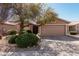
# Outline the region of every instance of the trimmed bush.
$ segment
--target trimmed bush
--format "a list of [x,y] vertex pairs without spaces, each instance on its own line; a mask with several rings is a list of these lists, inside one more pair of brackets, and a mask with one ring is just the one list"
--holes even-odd
[[27,30],[28,33],[32,33],[32,31],[31,30]]
[[23,34],[27,32],[28,33],[32,33],[32,31],[30,30],[22,30],[22,34]]
[[75,31],[70,31],[71,36],[72,35],[76,35],[78,33]]
[[10,38],[9,39],[8,43],[13,44],[17,43],[15,41],[15,40],[17,37],[17,35],[12,35],[8,37]]
[[9,35],[13,35],[17,34],[17,31],[13,30],[11,30],[6,33]]
[[15,40],[17,45],[18,46],[23,48],[36,46],[38,43],[39,39],[36,35],[32,33],[27,33],[27,32],[23,34],[18,36],[19,37],[15,39],[17,40]]

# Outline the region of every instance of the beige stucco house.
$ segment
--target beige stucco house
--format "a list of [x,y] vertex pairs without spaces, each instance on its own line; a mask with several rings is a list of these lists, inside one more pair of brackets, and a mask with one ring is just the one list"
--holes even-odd
[[53,36],[62,35],[66,35],[68,31],[68,25],[70,22],[63,20],[59,18],[55,20],[55,21],[45,25],[39,27],[39,34],[42,36]]
[[[65,35],[68,33],[68,27],[70,26],[68,26],[70,22],[66,21],[67,20],[63,20],[59,18],[57,19],[56,20],[52,22],[41,26],[36,24],[37,23],[32,22],[28,24],[30,25],[28,27],[26,24],[25,29],[28,29],[32,31],[32,32],[36,32],[41,36],[52,36]],[[0,33],[7,32],[9,30],[14,30],[19,31],[19,24],[18,23],[4,22],[5,23],[1,23],[0,26]]]

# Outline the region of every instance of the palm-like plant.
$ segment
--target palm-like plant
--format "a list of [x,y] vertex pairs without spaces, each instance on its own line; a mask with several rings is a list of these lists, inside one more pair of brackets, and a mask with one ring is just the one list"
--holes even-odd
[[57,13],[53,12],[55,11],[50,8],[49,8],[44,12],[43,16],[40,16],[39,19],[41,19],[37,21],[37,23],[42,25],[55,21],[57,18]]

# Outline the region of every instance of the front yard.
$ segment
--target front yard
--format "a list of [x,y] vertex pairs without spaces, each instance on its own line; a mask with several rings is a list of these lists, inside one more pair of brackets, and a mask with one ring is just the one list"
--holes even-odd
[[42,39],[42,43],[41,41],[40,47],[25,48],[19,48],[14,45],[8,44],[6,40],[2,39],[4,40],[0,40],[0,55],[3,56],[79,56],[79,40],[78,39],[70,38],[72,37],[62,36],[55,36],[53,37],[49,37],[45,38],[47,37],[43,38]]

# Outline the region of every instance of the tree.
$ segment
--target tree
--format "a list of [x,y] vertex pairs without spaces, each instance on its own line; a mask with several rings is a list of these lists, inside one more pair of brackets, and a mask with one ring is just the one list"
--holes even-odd
[[20,21],[19,19],[20,25],[20,31],[19,35],[21,33],[24,27],[24,24],[26,20],[28,22],[30,20],[35,20],[35,18],[39,15],[40,15],[41,8],[41,4],[14,4],[13,6],[16,10],[17,11],[16,14],[20,16]]
[[[30,19],[30,22],[32,20],[38,23],[38,24],[42,24],[40,25],[44,24],[54,21],[57,17],[57,15],[52,9],[47,7],[47,4],[42,4],[38,3],[40,4],[29,3],[25,4],[26,3],[10,3],[12,4],[5,3],[7,4],[0,4],[3,5],[3,6],[5,9],[14,8],[15,12],[16,10],[15,15],[18,15],[19,16],[19,20],[18,20],[20,23],[20,32],[19,30],[20,33],[18,34],[22,34],[21,33],[24,28],[24,23],[28,23]],[[6,13],[4,12],[5,13],[0,13],[2,14]]]
[[47,8],[44,13],[42,17],[41,15],[39,18],[40,20],[37,21],[37,23],[42,25],[52,22],[56,20],[58,15],[57,16],[57,12],[56,14],[55,11],[50,8]]
[[1,16],[2,20],[5,20],[6,19],[8,15],[7,16],[8,12],[8,11],[11,6],[11,4],[7,3],[0,3],[0,18]]

